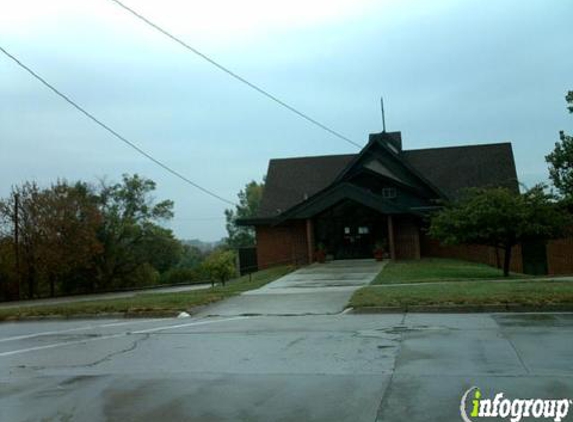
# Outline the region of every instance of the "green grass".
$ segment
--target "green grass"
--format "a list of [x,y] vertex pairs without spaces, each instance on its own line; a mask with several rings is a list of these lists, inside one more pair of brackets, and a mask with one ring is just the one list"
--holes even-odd
[[357,308],[363,308],[381,306],[386,307],[420,305],[468,305],[499,304],[514,304],[540,306],[551,304],[573,304],[573,282],[545,280],[526,280],[524,281],[501,282],[485,281],[457,282],[442,284],[407,286],[409,285],[383,286],[369,286],[356,291],[350,301],[350,306]]
[[98,300],[54,305],[0,309],[0,321],[25,317],[88,315],[106,313],[130,313],[134,314],[148,312],[163,313],[186,311],[198,306],[205,305],[239,294],[245,291],[255,289],[275,280],[293,270],[292,266],[283,266],[260,271],[252,274],[252,281],[247,275],[227,283],[226,287],[218,286],[213,288],[174,293],[156,293],[142,292],[131,298]]
[[[497,279],[503,278],[502,270],[483,264],[451,259],[428,258],[417,260],[395,261],[388,263],[371,284],[395,284],[468,280]],[[518,274],[510,274],[510,278],[525,278],[526,276]]]

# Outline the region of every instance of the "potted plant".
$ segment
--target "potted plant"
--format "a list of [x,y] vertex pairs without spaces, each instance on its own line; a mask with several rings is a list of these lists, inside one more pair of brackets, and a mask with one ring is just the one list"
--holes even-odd
[[380,240],[376,242],[373,252],[374,258],[378,261],[382,261],[386,255],[385,251],[386,247],[385,241],[384,240]]
[[324,244],[322,243],[318,243],[317,248],[315,252],[315,261],[320,263],[324,263],[326,260],[326,249]]

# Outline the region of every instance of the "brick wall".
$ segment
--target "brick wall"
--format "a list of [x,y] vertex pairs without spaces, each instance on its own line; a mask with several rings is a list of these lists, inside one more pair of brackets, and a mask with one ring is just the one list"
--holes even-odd
[[548,275],[573,274],[573,237],[569,237],[569,238],[554,240],[548,242],[547,247],[547,253]]
[[394,216],[393,226],[395,249],[395,259],[419,259],[421,255],[420,244],[420,234],[419,223],[413,218],[406,216]]
[[[482,263],[496,267],[501,267],[503,263],[503,251],[496,252],[495,248],[477,245],[467,245],[445,246],[421,233],[413,221],[405,219],[398,219],[394,224],[397,259],[414,259],[418,256],[425,257],[436,257],[458,259]],[[308,263],[308,249],[306,227],[305,221],[300,220],[276,227],[264,226],[256,226],[257,250],[258,265],[261,269],[288,263],[296,263],[300,265]],[[548,275],[573,274],[573,237],[549,241],[547,246]],[[523,265],[521,247],[517,246],[512,251],[511,272],[523,272]]]
[[[421,234],[421,253],[422,257],[431,257],[450,258],[482,263],[492,266],[502,268],[504,256],[504,252],[500,250],[497,253],[495,248],[486,246],[476,245],[456,245],[450,246],[442,245],[437,241]],[[512,249],[512,255],[510,269],[512,272],[523,273],[523,264],[522,260],[521,247],[518,245]]]
[[308,264],[308,250],[306,228],[306,222],[302,220],[296,220],[280,226],[256,226],[257,256],[259,269],[292,263],[297,265]]
[[[437,241],[430,239],[426,236],[422,236],[422,256],[427,257],[436,257],[451,258],[484,263],[495,267],[502,266],[504,255],[503,251],[499,251],[499,256],[496,255],[495,248],[476,245],[468,245],[446,246],[440,245]],[[554,240],[549,241],[546,246],[548,275],[556,275],[573,274],[573,237]],[[513,247],[512,254],[511,271],[516,272],[523,272],[523,260],[520,246]]]

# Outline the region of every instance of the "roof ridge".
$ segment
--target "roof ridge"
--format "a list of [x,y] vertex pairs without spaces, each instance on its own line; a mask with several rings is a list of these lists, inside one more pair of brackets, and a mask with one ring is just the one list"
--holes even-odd
[[502,142],[487,143],[479,144],[459,145],[455,145],[439,147],[420,148],[403,150],[402,152],[419,151],[438,150],[443,149],[466,148],[478,147],[489,146],[512,145],[512,141],[506,141]]
[[291,160],[310,159],[321,158],[342,157],[348,157],[357,155],[357,153],[354,154],[350,153],[348,154],[328,154],[312,156],[300,156],[292,157],[276,158],[272,158],[268,161],[280,161]]

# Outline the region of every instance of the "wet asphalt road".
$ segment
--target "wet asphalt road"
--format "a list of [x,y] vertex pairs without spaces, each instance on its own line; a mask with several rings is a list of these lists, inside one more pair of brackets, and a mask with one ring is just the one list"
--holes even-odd
[[464,391],[475,384],[485,391],[502,391],[510,397],[573,397],[573,314],[369,315],[339,315],[228,317],[214,317],[201,319],[29,322],[0,324],[0,421],[424,421],[459,421],[459,401]]
[[479,386],[485,398],[499,391],[516,398],[573,398],[573,314],[423,314],[355,315],[341,312],[355,289],[370,282],[382,266],[372,261],[339,262],[303,268],[259,289],[207,308],[195,317],[178,319],[59,321],[0,323],[0,422],[39,421],[162,421],[249,421],[294,421],[371,421],[460,421],[460,399],[468,387]]

